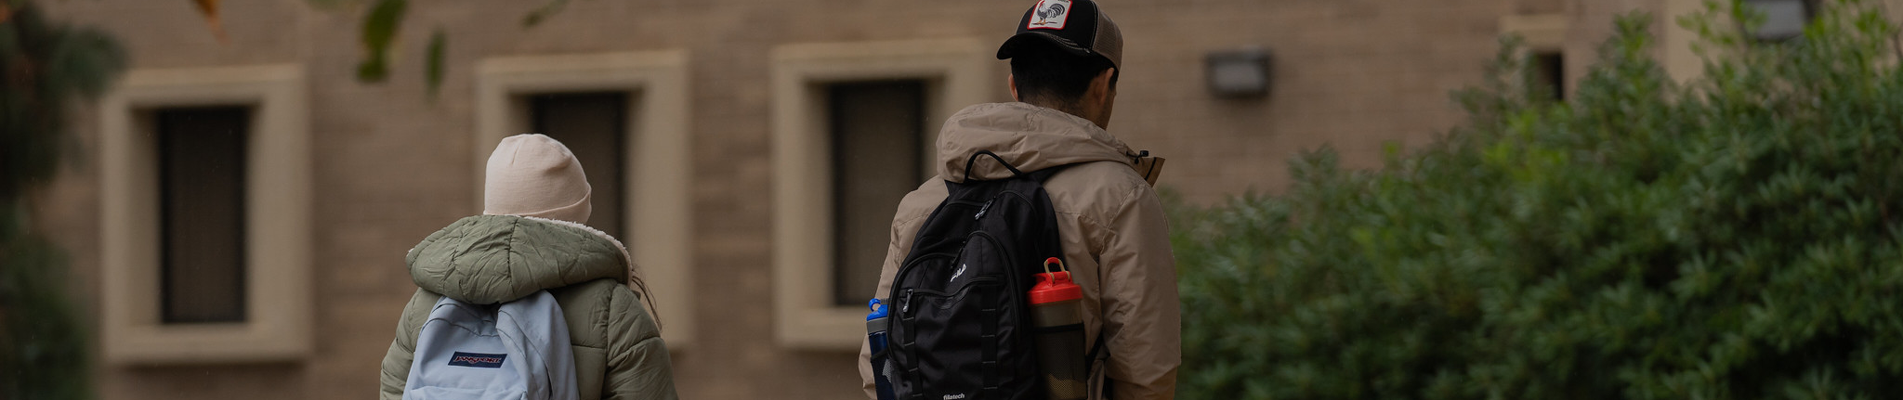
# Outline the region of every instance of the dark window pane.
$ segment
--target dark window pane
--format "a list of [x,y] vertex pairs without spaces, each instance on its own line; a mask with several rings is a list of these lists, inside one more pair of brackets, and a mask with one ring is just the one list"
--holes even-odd
[[1763,18],[1758,25],[1744,27],[1753,38],[1761,42],[1772,43],[1784,41],[1801,36],[1805,28],[1815,16],[1816,0],[1746,0],[1742,5],[1756,12]]
[[924,146],[924,82],[914,80],[838,84],[829,86],[828,101],[833,156],[832,165],[834,188],[835,304],[845,306],[863,306],[876,287],[882,265],[889,246],[890,222],[902,197],[920,184]]
[[238,107],[168,109],[159,111],[156,118],[160,170],[162,242],[162,322],[169,323],[241,322],[246,319],[245,250],[245,193],[247,136],[250,116],[248,108]]
[[1541,52],[1534,55],[1534,65],[1532,70],[1537,76],[1536,82],[1549,92],[1554,100],[1566,100],[1565,85],[1564,56],[1559,52]]
[[560,141],[576,155],[591,187],[592,213],[586,224],[625,241],[623,183],[626,172],[624,156],[628,103],[628,95],[624,92],[552,94],[534,96],[531,100],[532,124],[535,131]]

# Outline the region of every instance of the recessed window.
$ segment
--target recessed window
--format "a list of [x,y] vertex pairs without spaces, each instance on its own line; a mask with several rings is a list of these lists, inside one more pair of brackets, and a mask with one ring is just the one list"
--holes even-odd
[[1565,74],[1563,53],[1556,51],[1541,51],[1533,54],[1530,72],[1536,75],[1533,83],[1538,85],[1542,91],[1556,101],[1564,101],[1567,97],[1565,90]]
[[595,92],[534,95],[530,99],[532,130],[560,141],[574,153],[583,169],[591,189],[592,212],[586,224],[624,241],[631,239],[625,235],[624,192],[623,182],[628,173],[624,156],[629,95],[625,92]]
[[1001,99],[1000,79],[992,79],[988,72],[996,66],[995,47],[973,39],[948,40],[793,44],[777,46],[771,51],[773,236],[774,338],[779,346],[809,350],[856,351],[862,342],[867,299],[875,294],[880,268],[890,249],[890,225],[900,199],[931,176],[936,127],[964,106]]
[[921,80],[884,81],[839,83],[827,85],[828,122],[832,149],[834,247],[835,251],[833,303],[840,306],[857,306],[867,303],[867,295],[876,286],[889,244],[892,217],[900,200],[931,174],[924,170],[925,140],[925,82]]
[[162,323],[187,323],[241,322],[245,320],[245,210],[246,150],[250,112],[247,107],[165,108],[156,112],[162,235],[161,287]]
[[309,355],[313,345],[310,266],[312,237],[310,150],[302,68],[293,64],[203,68],[130,70],[100,104],[100,169],[101,359],[113,366],[298,361]]
[[1567,75],[1565,51],[1571,17],[1561,14],[1505,15],[1499,22],[1502,35],[1518,36],[1524,40],[1524,59],[1527,63],[1522,73],[1528,74],[1523,82],[1530,86],[1524,89],[1557,101],[1564,101],[1569,95],[1566,90]]

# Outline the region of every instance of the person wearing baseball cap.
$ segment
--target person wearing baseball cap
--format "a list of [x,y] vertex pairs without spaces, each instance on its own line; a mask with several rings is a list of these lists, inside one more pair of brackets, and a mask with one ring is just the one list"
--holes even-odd
[[1115,89],[1122,58],[1122,37],[1118,26],[1090,0],[1045,0],[1039,2],[1024,14],[1016,28],[1016,33],[1003,43],[997,53],[998,59],[1011,59],[1012,74],[1008,81],[1014,100],[1055,109],[1089,120],[1100,128],[1107,129],[1114,102]]
[[[1015,102],[971,105],[947,119],[936,142],[936,176],[902,199],[893,221],[891,243],[873,299],[885,296],[892,288],[894,276],[927,218],[948,196],[947,182],[1007,179],[1015,172],[998,162],[967,162],[980,152],[989,151],[1024,173],[1062,167],[1043,183],[1055,211],[1064,259],[1074,281],[1082,288],[1086,347],[1096,356],[1089,361],[1088,399],[1172,399],[1177,369],[1181,362],[1180,303],[1167,223],[1161,202],[1152,186],[1162,160],[1135,150],[1106,130],[1110,125],[1124,53],[1122,32],[1105,11],[1091,0],[1039,0],[1017,20],[1014,34],[1001,44],[996,57],[1010,60],[1011,74],[1006,81]],[[860,370],[867,397],[878,398],[868,347],[862,346]]]

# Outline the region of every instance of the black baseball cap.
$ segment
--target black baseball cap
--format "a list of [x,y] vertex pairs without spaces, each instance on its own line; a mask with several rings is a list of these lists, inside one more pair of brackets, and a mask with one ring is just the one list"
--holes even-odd
[[997,59],[1008,59],[1025,52],[1059,50],[1081,56],[1095,55],[1103,58],[1121,70],[1122,40],[1119,28],[1092,0],[1039,0],[1031,9],[1027,10],[1017,27],[1014,35],[1003,43],[997,54]]

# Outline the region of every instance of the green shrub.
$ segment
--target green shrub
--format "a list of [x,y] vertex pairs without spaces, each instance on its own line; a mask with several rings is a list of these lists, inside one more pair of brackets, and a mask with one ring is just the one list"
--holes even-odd
[[20,0],[0,0],[0,400],[63,400],[91,398],[88,340],[79,315],[67,296],[64,257],[50,242],[32,232],[30,193],[56,175],[61,155],[72,146],[65,127],[71,105],[100,95],[124,66],[124,52],[111,38],[96,30],[75,28],[46,19],[34,4]]
[[1600,51],[1600,60],[1565,104],[1527,90],[1511,39],[1485,85],[1456,96],[1471,114],[1468,122],[1420,150],[1392,150],[1379,171],[1343,171],[1325,147],[1292,163],[1296,182],[1283,196],[1243,196],[1212,208],[1177,208],[1173,233],[1184,301],[1184,363],[1178,389],[1184,398],[1671,398],[1883,398],[1903,391],[1903,248],[1903,74],[1897,74],[1897,30],[1868,5],[1846,0],[1827,4],[1801,38],[1779,44],[1742,39],[1724,18],[1754,19],[1749,14],[1718,6],[1684,23],[1703,32],[1712,53],[1702,79],[1675,84],[1650,57],[1649,16],[1627,16]]

